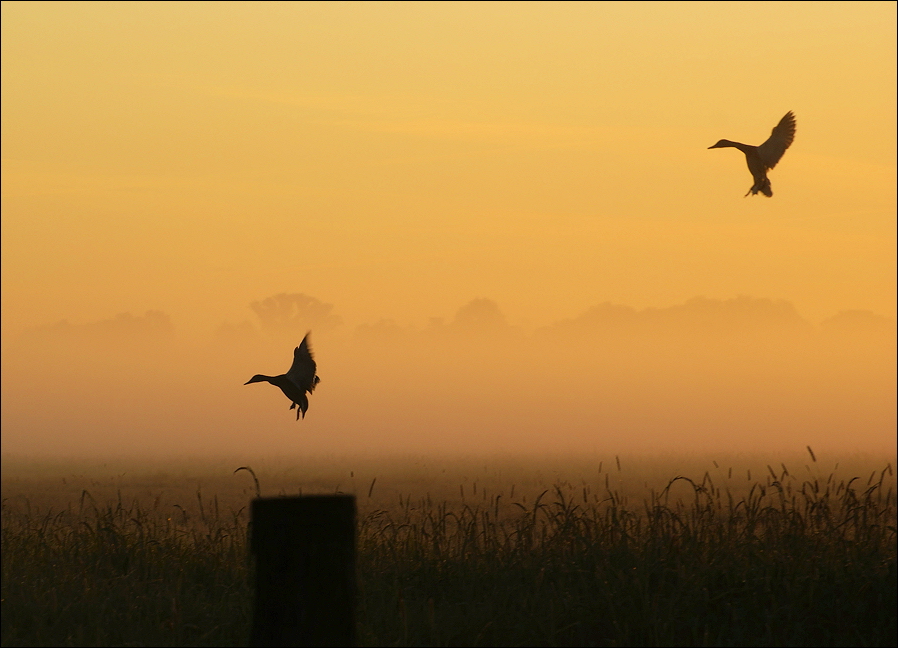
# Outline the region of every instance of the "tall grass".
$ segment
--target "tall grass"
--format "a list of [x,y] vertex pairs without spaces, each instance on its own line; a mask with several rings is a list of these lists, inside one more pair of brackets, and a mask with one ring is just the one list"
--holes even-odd
[[15,511],[3,500],[2,519],[2,645],[234,645],[245,639],[251,611],[247,564],[247,525],[243,511],[220,513],[215,497],[209,506],[197,491],[200,513],[196,518],[181,506],[166,514],[158,509],[158,499],[145,508],[138,502],[97,505],[88,491],[83,491],[77,506],[66,510],[41,512],[30,510],[30,505]]
[[[676,477],[638,501],[612,487],[560,482],[532,497],[459,488],[463,501],[434,500],[428,495],[399,495],[398,503],[365,512],[359,520],[359,642],[374,645],[896,645],[896,509],[892,465],[863,478],[821,477],[809,466],[804,476],[792,475],[785,466],[772,468],[737,494],[730,479]],[[197,503],[164,511],[156,502],[98,503],[86,492],[64,511],[39,511],[4,500],[2,515],[2,644],[7,645],[239,645],[247,641],[251,611],[251,566],[248,556],[246,509],[221,511],[216,497],[207,502],[197,490]],[[374,479],[361,490],[372,496]]]

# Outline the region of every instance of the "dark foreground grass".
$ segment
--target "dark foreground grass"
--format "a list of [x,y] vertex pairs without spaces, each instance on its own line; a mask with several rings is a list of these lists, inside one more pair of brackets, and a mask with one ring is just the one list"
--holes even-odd
[[[498,496],[475,505],[403,500],[400,507],[368,513],[359,520],[358,638],[365,645],[896,645],[896,507],[890,466],[864,480],[799,479],[775,470],[738,497],[716,487],[707,473],[701,482],[679,477],[635,506],[611,489],[595,494],[590,488],[560,484],[530,502],[503,502]],[[248,640],[252,593],[245,510],[221,512],[216,501],[200,503],[198,516],[179,508],[173,517],[137,502],[96,506],[87,492],[69,510],[39,513],[4,503],[2,525],[2,645],[242,645]]]

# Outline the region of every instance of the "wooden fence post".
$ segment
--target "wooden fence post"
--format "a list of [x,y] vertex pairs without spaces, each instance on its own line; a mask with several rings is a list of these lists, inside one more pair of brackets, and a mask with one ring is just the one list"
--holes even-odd
[[322,495],[255,499],[252,503],[251,549],[256,559],[256,594],[250,646],[353,646],[355,642],[355,564],[356,516],[355,497],[351,495]]

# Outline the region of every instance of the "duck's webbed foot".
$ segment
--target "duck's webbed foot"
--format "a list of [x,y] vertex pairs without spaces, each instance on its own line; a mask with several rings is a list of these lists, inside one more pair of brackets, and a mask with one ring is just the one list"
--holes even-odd
[[754,184],[745,195],[746,198],[750,194],[754,195],[761,193],[768,197],[772,197],[773,195],[769,179],[763,178],[757,181]]
[[[302,408],[295,408],[297,409],[296,416],[296,420],[298,421],[300,417],[301,409]],[[303,414],[303,419],[304,417],[304,412]]]

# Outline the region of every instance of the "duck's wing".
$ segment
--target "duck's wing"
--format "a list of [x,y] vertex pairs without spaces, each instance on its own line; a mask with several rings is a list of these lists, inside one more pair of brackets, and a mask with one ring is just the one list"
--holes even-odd
[[768,169],[773,169],[785,152],[793,142],[796,129],[795,116],[790,110],[772,131],[771,136],[762,144],[758,147],[757,152],[762,161]]
[[294,349],[294,361],[286,375],[290,377],[302,390],[311,391],[314,387],[314,381],[317,367],[309,347],[308,338],[308,332],[299,346]]

